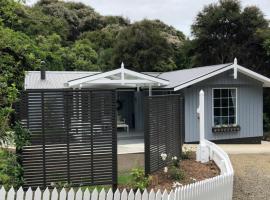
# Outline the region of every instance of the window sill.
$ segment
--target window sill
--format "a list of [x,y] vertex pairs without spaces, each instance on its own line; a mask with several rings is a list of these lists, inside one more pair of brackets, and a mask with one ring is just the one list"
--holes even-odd
[[214,133],[218,133],[233,132],[239,132],[241,129],[239,125],[235,126],[223,127],[212,127],[212,132]]

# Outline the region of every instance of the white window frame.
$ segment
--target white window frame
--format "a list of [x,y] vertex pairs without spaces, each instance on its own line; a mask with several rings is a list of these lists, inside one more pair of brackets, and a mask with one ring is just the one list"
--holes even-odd
[[238,125],[238,88],[236,87],[220,87],[218,88],[212,88],[212,127],[215,127],[214,120],[214,90],[217,89],[235,89],[235,96],[236,100],[235,111],[235,124]]

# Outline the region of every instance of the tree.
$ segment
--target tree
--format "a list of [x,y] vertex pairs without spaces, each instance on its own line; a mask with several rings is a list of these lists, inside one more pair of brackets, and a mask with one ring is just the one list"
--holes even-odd
[[164,33],[161,32],[160,27],[158,27],[155,21],[143,20],[142,22],[138,22],[131,25],[121,30],[119,34],[116,39],[116,43],[114,49],[114,56],[113,60],[114,66],[120,66],[122,60],[128,68],[138,71],[169,71],[177,68],[177,67],[174,61],[174,51],[173,47],[168,40]]
[[35,68],[38,60],[36,57],[38,54],[37,48],[28,36],[20,32],[16,32],[8,28],[0,27],[0,58],[0,98],[0,144],[6,143],[9,140],[11,131],[10,126],[10,119],[13,112],[13,103],[17,100],[18,88],[21,89],[23,85],[24,76],[24,72]]
[[0,70],[1,76],[6,77],[9,87],[13,83],[15,83],[17,87],[22,88],[24,77],[24,72],[27,70],[32,70],[39,67],[40,60],[39,57],[39,51],[34,43],[26,34],[19,32],[14,31],[8,28],[4,28],[0,26],[0,58],[1,56],[0,63]]
[[12,28],[16,27],[17,25],[22,23],[19,18],[17,14],[23,12],[24,7],[20,4],[17,2],[13,0],[0,0],[0,25],[1,23],[3,24],[7,27]]
[[13,112],[14,112],[13,108],[13,104],[17,99],[18,91],[14,83],[10,86],[8,86],[6,78],[1,76],[0,79],[1,84],[0,87],[0,148],[1,146],[9,144],[12,140],[13,138],[11,133],[10,122],[10,118]]
[[66,51],[66,47],[62,47],[61,43],[62,41],[60,36],[56,34],[51,34],[53,35],[45,36],[40,35],[36,37],[36,43],[38,47],[40,57],[39,55],[39,58],[43,61],[45,61],[47,70],[56,70],[60,71],[65,69],[64,62],[64,56]]
[[81,3],[69,2],[60,1],[52,0],[44,0],[39,2],[34,6],[39,8],[47,15],[52,16],[62,20],[63,21],[67,22],[67,23],[69,27],[69,31],[68,40],[75,41],[80,34],[82,32],[87,31],[91,31],[99,29],[105,26],[101,15],[97,13],[94,9]]
[[84,32],[80,37],[80,39],[85,39],[90,41],[91,45],[98,55],[98,59],[97,63],[101,70],[103,71],[110,70],[114,68],[120,66],[115,66],[113,63],[114,52],[113,49],[115,45],[117,36],[124,27],[117,24],[111,24],[113,25],[108,25],[100,30]]
[[68,70],[72,70],[91,71],[95,71],[100,70],[98,66],[97,65],[97,61],[98,57],[96,51],[91,47],[92,45],[88,40],[84,39],[85,40],[77,40],[74,44],[70,49],[66,49],[66,53],[64,56],[64,61],[65,69]]
[[260,39],[255,33],[260,29],[267,29],[268,24],[260,10],[256,7],[247,7],[242,10],[241,7],[240,2],[236,0],[220,0],[218,4],[212,4],[204,8],[197,16],[195,22],[192,26],[192,31],[194,38],[194,43],[193,41],[194,48],[193,53],[194,65],[206,65],[224,63],[232,62],[235,56],[238,58],[239,62],[243,65],[259,72],[263,71],[263,69],[268,63],[269,59],[266,58],[266,53],[263,47],[262,41]]

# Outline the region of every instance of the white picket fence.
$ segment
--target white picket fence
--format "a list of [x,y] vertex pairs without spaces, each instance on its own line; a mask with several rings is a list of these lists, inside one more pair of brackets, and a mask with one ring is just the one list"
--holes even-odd
[[30,187],[25,193],[21,187],[17,192],[12,187],[8,192],[2,187],[0,191],[0,200],[91,200],[160,200],[232,200],[233,184],[233,180],[234,172],[229,157],[222,149],[212,142],[205,140],[205,143],[209,153],[210,160],[214,160],[214,161],[220,169],[221,173],[219,176],[177,188],[169,192],[165,191],[162,192],[159,190],[155,192],[154,190],[149,191],[145,190],[141,193],[138,189],[135,194],[132,189],[128,192],[124,189],[121,193],[118,189],[114,194],[111,189],[106,192],[103,188],[99,193],[96,189],[92,192],[87,189],[83,192],[80,188],[76,191],[72,188],[68,191],[64,188],[60,191],[54,189],[49,191],[48,187],[45,191],[41,191],[38,187],[34,192]]

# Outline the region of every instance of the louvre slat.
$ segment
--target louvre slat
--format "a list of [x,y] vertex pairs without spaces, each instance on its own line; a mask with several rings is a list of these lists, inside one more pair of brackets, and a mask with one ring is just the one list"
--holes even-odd
[[22,162],[25,170],[24,177],[26,186],[50,186],[51,182],[70,182],[73,184],[83,185],[108,184],[117,184],[117,163],[116,150],[117,146],[116,125],[116,108],[115,91],[109,90],[97,91],[99,90],[80,89],[82,90],[28,90],[21,95],[21,101],[19,109],[19,116],[25,127],[29,129],[31,133],[31,146],[24,146],[22,153]]
[[179,95],[162,95],[158,96],[151,96],[145,98],[145,109],[146,107],[145,116],[145,167],[146,174],[153,172],[165,166],[165,162],[161,161],[161,153],[165,153],[170,156],[175,156],[180,157],[181,153],[182,141],[183,130],[184,122],[183,124],[184,114],[184,104],[183,98]]

